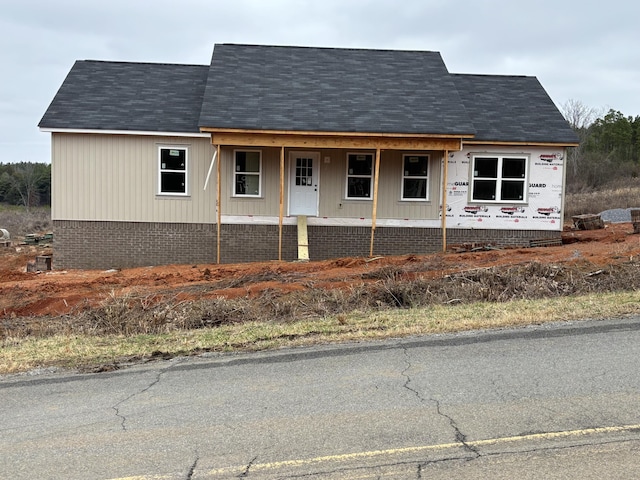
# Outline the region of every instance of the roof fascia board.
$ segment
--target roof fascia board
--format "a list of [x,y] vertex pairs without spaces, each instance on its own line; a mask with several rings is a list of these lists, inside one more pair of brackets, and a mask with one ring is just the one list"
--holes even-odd
[[146,131],[118,130],[83,129],[48,128],[42,127],[39,129],[41,132],[52,133],[89,134],[118,135],[145,136],[181,137],[205,138],[209,138],[212,136],[208,133],[168,132]]
[[485,141],[463,140],[464,145],[485,146],[525,146],[548,147],[577,147],[581,144],[578,143],[558,142],[519,142],[497,141]]

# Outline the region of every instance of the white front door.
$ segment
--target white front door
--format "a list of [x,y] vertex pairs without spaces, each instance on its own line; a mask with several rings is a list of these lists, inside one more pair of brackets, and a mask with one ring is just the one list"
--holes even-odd
[[289,156],[290,160],[289,191],[289,215],[294,216],[300,215],[311,216],[318,216],[319,182],[319,175],[320,153],[316,152],[290,152]]

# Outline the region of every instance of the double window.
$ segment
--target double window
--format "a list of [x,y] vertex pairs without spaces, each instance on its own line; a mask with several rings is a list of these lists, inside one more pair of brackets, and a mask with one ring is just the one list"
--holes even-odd
[[526,157],[510,155],[479,155],[473,157],[472,168],[471,200],[482,202],[495,202],[526,203],[527,165],[528,161]]
[[233,195],[241,197],[261,197],[262,171],[261,151],[253,150],[236,150],[234,153],[234,170]]
[[403,155],[402,190],[402,200],[416,201],[421,200],[426,200],[428,197],[428,173],[429,155]]
[[186,147],[159,147],[159,184],[158,193],[161,195],[173,195],[186,196],[188,193],[188,187],[187,183],[188,179],[187,171],[188,161],[188,152]]
[[347,185],[346,198],[351,199],[368,199],[372,198],[373,162],[373,154],[367,153],[349,153],[347,156]]
[[[346,199],[371,199],[373,195],[373,171],[374,155],[370,153],[347,153]],[[403,154],[402,187],[401,199],[411,201],[423,201],[428,199],[428,183],[429,155],[423,154]]]

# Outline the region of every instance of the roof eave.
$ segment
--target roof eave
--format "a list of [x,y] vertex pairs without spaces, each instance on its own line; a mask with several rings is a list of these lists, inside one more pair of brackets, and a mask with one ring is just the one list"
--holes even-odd
[[517,146],[556,147],[577,147],[581,144],[573,142],[551,141],[506,141],[502,140],[498,141],[486,140],[473,139],[471,140],[464,140],[465,145],[487,145],[510,146]]
[[116,129],[93,129],[71,128],[39,127],[40,132],[51,133],[84,134],[118,135],[145,136],[182,137],[205,138],[210,138],[211,134],[200,132],[181,132],[159,131],[118,130]]

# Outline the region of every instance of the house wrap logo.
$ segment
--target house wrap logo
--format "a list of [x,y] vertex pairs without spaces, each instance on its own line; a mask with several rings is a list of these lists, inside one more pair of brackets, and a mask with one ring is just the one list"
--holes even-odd
[[502,207],[500,211],[504,214],[511,215],[522,213],[526,210],[522,207]]
[[540,160],[543,161],[550,163],[555,162],[561,162],[563,159],[563,155],[560,153],[555,153],[553,154],[541,154],[539,157]]
[[471,214],[476,215],[488,212],[488,207],[484,206],[483,206],[468,205],[464,207],[464,211]]
[[541,215],[549,216],[553,214],[559,214],[561,210],[557,207],[551,207],[549,208],[538,208],[537,211],[538,214]]

